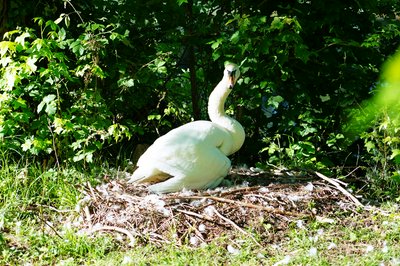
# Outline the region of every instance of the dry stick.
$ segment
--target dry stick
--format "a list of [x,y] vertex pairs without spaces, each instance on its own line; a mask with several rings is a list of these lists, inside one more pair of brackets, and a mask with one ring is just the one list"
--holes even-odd
[[[166,243],[171,244],[171,241],[165,239],[162,235],[152,232],[151,233],[150,231],[149,236],[153,238],[150,239],[155,242],[156,241],[162,243]],[[155,237],[159,238],[160,240],[155,239]]]
[[97,201],[97,197],[92,186],[91,186],[90,182],[87,182],[87,186],[88,186],[90,191],[92,195],[93,200],[96,201]]
[[349,176],[354,172],[360,168],[360,166],[357,166],[356,168],[351,171],[346,175],[343,177],[345,178]]
[[[193,231],[194,230],[195,235],[197,239],[198,239],[203,243],[205,243],[204,239],[201,233],[196,227],[197,226],[192,225],[189,221],[190,220],[185,220],[186,223],[189,229],[190,227]],[[196,220],[194,218],[189,216],[188,218],[192,220]],[[190,230],[185,233],[187,234],[191,231]]]
[[193,222],[193,225],[191,225],[187,220],[187,222],[194,230],[197,237],[204,243],[206,243],[202,234],[198,228],[199,227],[194,226],[196,223],[196,219],[188,215],[188,219]]
[[[132,245],[135,243],[135,239],[132,233],[126,229],[114,226],[109,226],[105,225],[103,226],[92,228],[88,233],[90,234],[99,231],[114,231],[125,234],[130,240],[130,245]],[[139,234],[135,232],[135,235],[140,236]]]
[[56,163],[57,167],[59,172],[61,172],[61,169],[58,156],[57,149],[56,141],[53,131],[52,131],[50,119],[48,117],[48,128],[52,136],[53,151],[54,151]]
[[49,222],[45,220],[41,217],[40,216],[39,214],[38,216],[37,216],[39,220],[40,220],[52,230],[59,238],[63,239],[63,238],[57,231]]
[[180,209],[176,209],[176,211],[192,216],[194,216],[198,218],[212,222],[214,222],[210,217],[206,216],[193,212],[185,210]]
[[179,209],[174,209],[179,212],[180,212],[189,216],[197,217],[198,218],[209,222],[215,224],[219,226],[227,227],[226,225],[212,219],[211,217],[203,215],[190,211]]
[[316,175],[326,181],[333,185],[340,191],[354,202],[357,206],[364,207],[364,205],[356,198],[345,189],[341,187],[339,183],[328,177],[318,172],[315,172]]
[[88,223],[89,230],[92,230],[93,226],[90,212],[88,206],[85,206],[83,209],[86,219]]
[[56,212],[61,213],[65,213],[74,212],[74,210],[68,210],[70,209],[62,210],[61,210],[49,205],[37,204],[34,205],[36,206],[46,208],[47,208]]
[[261,247],[261,245],[252,235],[245,231],[235,223],[231,220],[226,217],[225,217],[218,212],[215,207],[212,206],[213,210],[213,211],[219,218],[223,220],[229,224],[234,228],[243,234],[251,238],[257,245]]
[[333,179],[334,181],[346,187],[348,186],[348,184],[338,179]]
[[236,193],[239,192],[247,192],[259,189],[261,187],[259,186],[255,186],[253,187],[243,187],[231,190],[225,191],[220,193],[220,196],[223,196]]
[[[257,245],[261,246],[252,236],[237,225],[231,220],[225,217],[218,212],[215,207],[211,206],[209,207],[212,207],[213,211],[219,218],[228,223],[234,228],[243,234],[250,237]],[[178,209],[175,210],[182,213],[183,213],[187,215],[193,216],[215,223],[215,221],[211,218],[210,217],[199,214],[198,214],[194,212]]]
[[261,206],[248,203],[222,198],[217,197],[213,196],[181,196],[177,197],[170,197],[170,198],[191,199],[204,199],[204,198],[219,202],[227,203],[245,207],[252,208],[269,212],[271,213],[275,213],[283,215],[292,216],[300,216],[298,215],[300,214],[287,211],[277,209],[270,207]]

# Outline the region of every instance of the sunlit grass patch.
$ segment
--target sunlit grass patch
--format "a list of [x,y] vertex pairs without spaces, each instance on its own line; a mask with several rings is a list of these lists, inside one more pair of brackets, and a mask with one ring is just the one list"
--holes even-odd
[[[277,228],[272,221],[264,221],[262,233],[258,233],[261,225],[254,223],[244,227],[246,234],[228,226],[214,239],[207,241],[195,240],[197,227],[177,240],[175,231],[166,232],[164,241],[154,242],[152,238],[139,238],[133,243],[129,243],[125,235],[115,231],[98,231],[90,232],[83,230],[79,215],[83,190],[89,180],[95,185],[98,181],[92,174],[70,169],[43,171],[38,165],[29,165],[26,173],[24,164],[6,166],[0,170],[0,185],[2,190],[0,212],[0,265],[21,265],[25,264],[40,265],[276,265],[378,265],[382,263],[386,265],[400,265],[400,216],[398,204],[383,204],[380,209],[370,207],[370,211],[350,207],[347,212],[342,210],[330,201],[314,201],[304,205],[296,202],[299,211],[319,210],[317,216],[301,217],[280,215],[281,219],[288,220]],[[276,197],[282,202],[288,195],[293,200],[295,186],[300,196],[311,195],[311,191],[303,191],[299,184],[291,187],[279,185],[262,190],[265,197]],[[23,176],[16,179],[22,171]]]

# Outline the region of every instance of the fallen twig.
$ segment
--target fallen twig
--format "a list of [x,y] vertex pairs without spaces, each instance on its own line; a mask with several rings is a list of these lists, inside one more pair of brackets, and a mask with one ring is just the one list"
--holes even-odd
[[83,209],[85,216],[89,229],[90,230],[91,230],[93,226],[92,225],[92,221],[90,212],[88,207],[86,204]]
[[[101,225],[103,226],[93,227],[90,231],[89,229],[88,233],[91,234],[98,231],[114,231],[125,234],[129,239],[130,241],[129,245],[132,246],[136,241],[135,242],[135,238],[133,235],[129,230],[122,228],[114,226]],[[135,235],[140,236],[138,233],[135,233]]]
[[254,186],[252,187],[242,187],[235,189],[230,190],[222,192],[220,192],[219,196],[225,196],[230,194],[234,194],[240,192],[247,192],[256,190],[260,189],[261,186]]
[[245,231],[235,223],[231,220],[221,214],[217,211],[215,207],[212,206],[213,210],[213,211],[218,217],[226,222],[232,226],[232,227],[240,232],[245,235],[251,238],[257,245],[261,247],[261,243],[260,245],[257,240],[251,235],[249,233]]
[[332,179],[320,173],[315,171],[315,174],[319,177],[333,185],[340,191],[354,202],[357,206],[364,207],[364,206],[361,202],[345,189],[342,187],[341,187],[339,183]]
[[192,216],[205,220],[212,222],[214,222],[210,217],[203,215],[193,212],[185,210],[180,209],[176,209],[176,211]]
[[95,192],[94,191],[93,187],[91,186],[90,182],[87,182],[87,185],[89,188],[93,201],[97,201],[97,197]]
[[47,208],[56,212],[61,213],[65,213],[74,212],[74,210],[69,209],[61,210],[49,205],[38,204],[34,204],[34,206],[42,207],[43,208]]
[[356,168],[351,171],[346,175],[344,176],[345,178],[349,176],[361,167],[359,166],[356,167]]
[[223,226],[223,224],[221,224],[210,217],[206,215],[202,215],[191,211],[179,209],[176,209],[176,211],[180,212],[189,216],[197,217],[197,218],[213,223],[218,225]]

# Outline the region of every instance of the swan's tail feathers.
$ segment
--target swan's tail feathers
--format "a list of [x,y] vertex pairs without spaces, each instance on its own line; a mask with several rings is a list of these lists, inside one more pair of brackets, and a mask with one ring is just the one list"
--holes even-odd
[[185,188],[186,188],[182,181],[182,179],[177,177],[173,177],[163,182],[157,183],[152,185],[148,187],[149,190],[156,193],[167,193],[180,191]]
[[128,183],[156,183],[164,181],[170,178],[171,176],[155,168],[148,168],[140,167],[136,169],[136,170],[132,175],[128,181]]
[[223,176],[219,178],[212,181],[205,185],[206,186],[202,189],[213,189],[220,185],[223,180],[225,176]]
[[194,182],[190,182],[190,178],[186,177],[181,177],[175,176],[165,181],[158,183],[152,185],[148,187],[150,191],[157,193],[164,193],[177,192],[185,189],[189,190],[194,189],[212,189],[216,187],[220,184],[224,177],[223,176],[217,179],[211,181],[205,184],[198,183]]

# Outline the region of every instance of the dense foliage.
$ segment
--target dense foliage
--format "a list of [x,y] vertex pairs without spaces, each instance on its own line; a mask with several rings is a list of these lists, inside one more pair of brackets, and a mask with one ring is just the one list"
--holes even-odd
[[[247,1],[235,0],[195,1],[191,0],[149,1],[100,0],[86,1],[29,1],[15,0],[9,5],[3,0],[2,11],[7,14],[1,22],[1,33],[8,31],[0,44],[1,75],[0,80],[0,134],[2,148],[27,157],[26,152],[39,160],[50,160],[51,164],[70,160],[90,163],[101,155],[116,155],[122,151],[129,154],[137,143],[150,143],[159,135],[192,119],[207,119],[205,107],[209,93],[221,77],[224,60],[240,63],[242,76],[226,109],[244,125],[247,136],[245,145],[235,157],[236,163],[283,165],[293,167],[308,167],[333,170],[337,166],[375,166],[382,160],[396,167],[399,158],[391,153],[371,153],[371,138],[375,143],[373,149],[386,142],[385,135],[371,134],[381,128],[383,121],[374,124],[355,135],[344,131],[350,111],[355,109],[377,89],[381,65],[398,48],[400,35],[399,2],[394,0],[376,1]],[[393,169],[386,173],[391,181]]]

